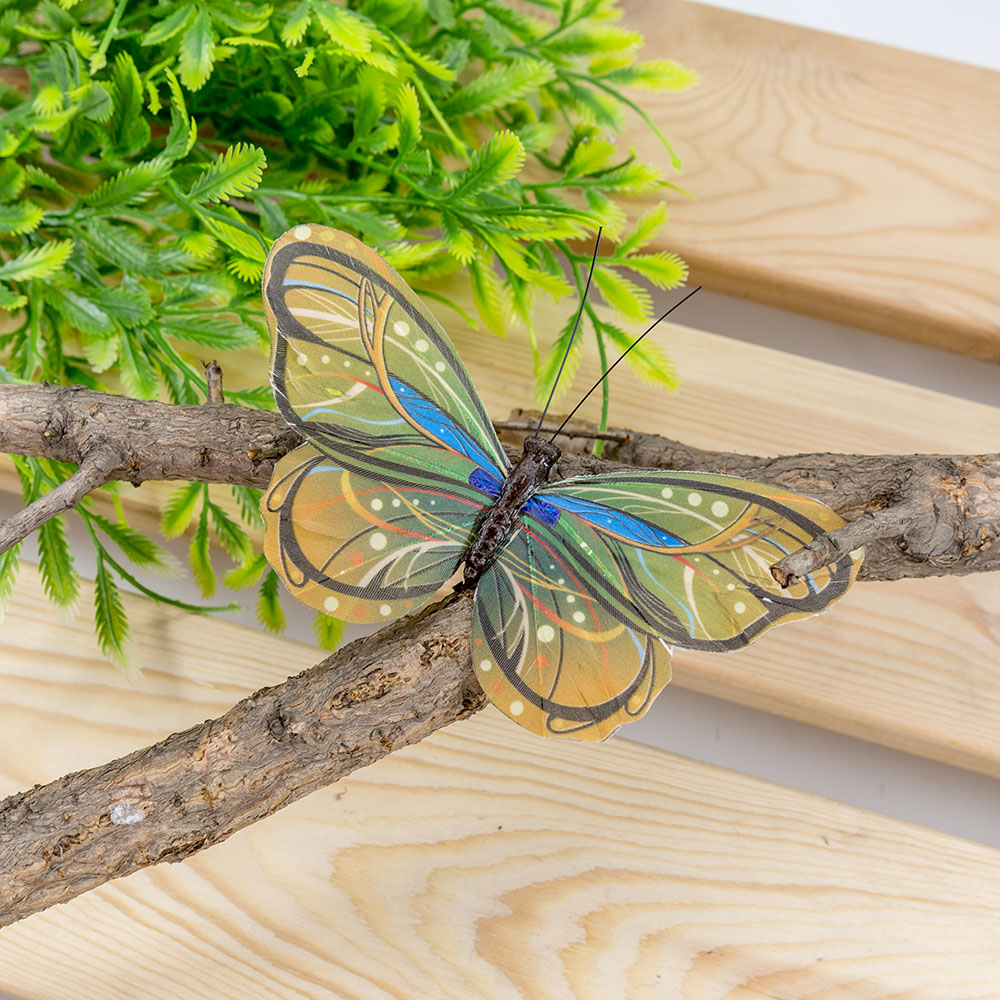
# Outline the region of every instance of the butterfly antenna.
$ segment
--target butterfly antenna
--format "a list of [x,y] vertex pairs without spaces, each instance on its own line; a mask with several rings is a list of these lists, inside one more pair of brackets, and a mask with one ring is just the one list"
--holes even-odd
[[594,272],[603,226],[598,229],[591,263],[582,297],[571,335],[551,389],[548,399],[543,410],[534,435],[538,437],[548,409],[551,404],[555,390],[566,363],[579,326]]
[[553,441],[592,393],[597,389],[619,363],[628,355],[630,351],[664,319],[694,295],[701,290],[702,286],[698,286],[686,295],[651,324],[625,351],[616,361],[605,370],[601,376],[588,391],[565,419],[549,440]]

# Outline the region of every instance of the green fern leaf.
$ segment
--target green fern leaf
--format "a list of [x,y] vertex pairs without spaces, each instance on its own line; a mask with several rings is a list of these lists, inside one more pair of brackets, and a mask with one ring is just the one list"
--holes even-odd
[[617,151],[615,144],[606,138],[588,137],[575,145],[572,155],[564,168],[567,177],[572,178],[592,174],[606,166]]
[[157,45],[167,41],[186,28],[191,20],[195,10],[193,6],[181,6],[168,16],[157,22],[147,31],[140,35],[140,45],[145,46]]
[[60,182],[50,174],[33,164],[28,164],[23,167],[27,185],[45,190],[49,190],[63,196],[70,197],[74,196]]
[[80,292],[79,286],[75,289],[71,286],[54,284],[46,291],[46,301],[74,328],[84,333],[98,336],[110,334],[114,330],[114,325],[109,315],[89,296]]
[[511,105],[549,83],[555,78],[555,68],[546,61],[530,59],[515,59],[511,63],[495,65],[457,90],[442,106],[442,112],[450,117],[480,115]]
[[185,321],[182,315],[163,312],[161,316],[161,324],[163,331],[180,340],[185,340],[220,351],[235,350],[252,345],[257,342],[257,333],[253,328],[238,323],[231,318],[220,316],[214,320],[202,317],[195,321]]
[[0,203],[9,201],[17,197],[23,189],[27,180],[26,172],[15,160],[5,159],[0,162]]
[[314,631],[319,647],[325,650],[334,650],[342,644],[344,637],[344,623],[338,619],[318,611],[314,619]]
[[160,267],[146,243],[141,239],[127,226],[114,224],[102,218],[90,218],[78,231],[86,244],[116,268],[126,273],[155,277],[160,273]]
[[197,483],[189,483],[174,492],[164,505],[161,514],[161,529],[165,537],[170,538],[178,537],[186,531],[188,527],[200,500],[204,495],[205,488],[203,484]]
[[145,534],[120,521],[113,521],[93,511],[88,511],[87,518],[115,543],[128,560],[137,566],[147,569],[175,573],[178,568],[176,562],[170,554]]
[[34,231],[40,223],[45,213],[43,208],[29,201],[22,201],[12,204],[0,205],[0,233],[17,234],[24,234]]
[[382,119],[386,109],[386,95],[384,74],[372,67],[366,66],[359,71],[354,89],[354,113],[352,119],[353,132],[355,139],[368,135]]
[[105,131],[112,147],[117,154],[124,157],[134,155],[148,143],[150,138],[150,126],[142,114],[143,92],[141,80],[132,57],[124,52],[120,52],[115,60],[111,75],[110,94],[114,104],[113,114],[109,116],[110,124]]
[[210,502],[209,507],[213,527],[215,534],[223,548],[234,562],[245,564],[253,557],[253,545],[248,535],[220,506]]
[[51,601],[59,607],[70,608],[78,601],[80,587],[79,577],[75,569],[73,559],[66,541],[63,517],[59,516],[46,522],[40,528],[38,534],[39,566],[44,590]]
[[[659,346],[648,338],[629,351],[627,360],[635,373],[644,383],[661,385],[671,391],[676,391],[679,384],[678,376],[670,360]],[[620,352],[625,352],[633,344],[635,337],[627,333],[613,324],[601,322],[600,329]]]
[[285,45],[289,47],[298,46],[304,37],[310,23],[312,15],[310,0],[302,0],[291,13],[281,30],[280,36]]
[[0,623],[2,621],[5,611],[9,605],[19,565],[19,554],[23,543],[19,542],[0,554]]
[[286,625],[286,617],[279,600],[278,579],[277,573],[273,569],[268,572],[260,586],[256,607],[258,622],[269,631],[277,634],[283,631]]
[[197,91],[205,84],[211,75],[215,61],[214,40],[209,15],[205,8],[199,8],[197,16],[183,34],[180,45],[178,65],[181,81],[190,91]]
[[698,73],[673,60],[648,60],[617,68],[602,74],[601,79],[612,84],[656,91],[666,90],[675,91],[685,90],[698,83],[699,77]]
[[232,495],[239,505],[241,517],[246,524],[252,528],[259,529],[263,523],[260,511],[260,504],[262,491],[257,489],[234,484],[231,488]]
[[165,158],[157,157],[146,162],[137,164],[118,173],[101,184],[92,192],[83,198],[84,203],[93,209],[106,210],[140,203],[148,198],[169,173],[171,163]]
[[598,263],[594,271],[593,280],[595,285],[600,291],[606,302],[626,321],[646,322],[649,317],[652,307],[652,298],[647,290],[619,274],[610,267]]
[[33,278],[42,279],[50,277],[62,268],[73,249],[73,240],[53,240],[31,249],[15,258],[0,265],[0,279],[11,281],[26,281]]
[[27,296],[15,292],[6,286],[0,284],[0,309],[12,312],[23,307],[28,301]]
[[672,253],[663,252],[652,255],[633,255],[621,260],[621,265],[637,272],[659,288],[674,288],[683,284],[688,278],[688,267],[680,257]]
[[607,24],[581,27],[564,31],[558,35],[558,50],[561,55],[605,55],[612,52],[619,53],[634,49],[642,45],[643,37],[639,32]]
[[128,622],[117,584],[106,566],[102,551],[98,549],[94,596],[95,627],[101,649],[106,657],[121,666],[125,664],[125,646],[129,633]]
[[132,335],[126,334],[121,337],[119,347],[119,356],[120,360],[119,373],[125,390],[130,396],[142,399],[155,399],[159,393],[159,380],[154,367],[142,343]]
[[559,369],[573,333],[576,318],[574,314],[569,316],[552,346],[540,361],[536,362],[536,399],[542,402],[549,396],[558,374],[559,380],[554,398],[558,399],[566,393],[571,386],[582,355],[582,330],[577,333],[560,376]]
[[206,167],[188,190],[188,197],[195,202],[217,202],[233,197],[245,195],[259,186],[266,161],[263,151],[257,147],[249,144],[238,143],[225,151],[216,162]]
[[666,223],[668,216],[666,202],[660,202],[638,219],[632,230],[619,244],[615,255],[620,258],[645,246],[650,242]]
[[498,276],[488,255],[484,254],[469,262],[469,275],[472,283],[473,299],[479,314],[488,328],[501,335],[505,333],[506,304]]
[[416,92],[410,83],[402,83],[396,90],[394,98],[394,107],[396,111],[398,128],[399,132],[398,147],[399,155],[403,156],[420,141],[421,135],[420,110]]
[[189,547],[188,555],[193,577],[204,597],[212,596],[216,588],[216,576],[211,562],[210,551],[210,537],[208,527],[208,517],[209,505],[207,499],[204,504]]
[[148,324],[153,317],[153,310],[149,294],[136,280],[126,276],[121,285],[117,287],[98,286],[88,290],[89,295],[108,315],[114,322],[123,327],[131,329]]
[[457,176],[452,190],[448,196],[448,200],[470,196],[503,183],[517,176],[525,160],[525,151],[518,138],[512,131],[506,130],[494,135],[474,153],[468,169]]
[[314,13],[319,24],[335,44],[350,52],[365,53],[371,51],[372,29],[366,21],[349,9],[341,7],[329,0],[311,0]]
[[456,215],[445,210],[441,217],[442,231],[447,249],[450,254],[463,264],[468,264],[475,255],[475,244],[471,233],[464,226]]
[[224,575],[223,580],[227,587],[238,590],[256,584],[267,569],[269,565],[265,556],[261,553],[245,563],[235,567]]
[[395,37],[396,43],[409,60],[429,75],[439,80],[448,81],[454,80],[456,75],[454,70],[437,60],[423,54],[410,47],[402,39]]

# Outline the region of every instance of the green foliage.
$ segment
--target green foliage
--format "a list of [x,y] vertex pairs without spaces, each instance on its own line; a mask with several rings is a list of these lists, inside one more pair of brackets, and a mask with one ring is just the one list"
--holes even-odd
[[[531,318],[537,293],[573,299],[590,260],[570,243],[603,225],[617,247],[599,263],[594,285],[623,320],[649,320],[650,298],[636,278],[667,288],[685,280],[684,264],[672,254],[643,252],[667,218],[660,206],[624,235],[623,197],[672,188],[661,165],[643,162],[613,142],[628,113],[638,115],[662,138],[666,160],[677,166],[666,140],[625,88],[668,91],[692,85],[695,75],[670,59],[636,60],[642,37],[620,25],[617,0],[508,1],[416,0],[277,0],[272,5],[230,0],[7,0],[0,17],[0,357],[7,379],[81,384],[180,403],[202,403],[208,394],[198,355],[266,345],[258,285],[269,242],[297,223],[319,223],[349,229],[383,253],[414,286],[496,332]],[[233,586],[259,585],[258,615],[272,629],[283,624],[276,579],[253,549],[247,529],[259,530],[256,491],[234,488],[235,508],[195,483],[175,490],[162,512],[167,537],[190,533],[189,559],[195,578],[206,597],[216,589],[215,546],[234,564],[224,577]],[[143,534],[82,504],[76,511],[97,547],[97,634],[107,655],[120,660],[128,634],[119,584],[188,608],[150,589],[126,567],[167,572],[171,560]],[[44,586],[56,604],[71,606],[80,592],[62,521],[53,521],[39,535]],[[57,485],[71,470],[43,460],[19,459],[26,501]],[[468,274],[477,316],[473,318],[426,283],[460,269]],[[642,377],[670,385],[674,376],[664,358],[644,343],[628,357]],[[627,336],[588,307],[585,322],[602,350]],[[540,395],[547,392],[568,327],[549,355],[534,345]],[[264,386],[227,393],[227,400],[251,406],[272,405]],[[0,602],[9,592],[18,557],[0,556]],[[339,623],[323,618],[316,627],[322,645],[339,642]]]

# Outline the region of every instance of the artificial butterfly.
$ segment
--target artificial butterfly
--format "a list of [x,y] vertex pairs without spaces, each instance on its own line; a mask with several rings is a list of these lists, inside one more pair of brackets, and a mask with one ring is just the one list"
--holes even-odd
[[599,740],[643,714],[670,677],[670,646],[725,651],[740,648],[777,623],[818,613],[843,594],[857,574],[860,551],[782,590],[770,574],[771,563],[844,521],[823,504],[775,486],[715,474],[638,470],[547,482],[560,450],[552,443],[529,437],[521,463],[512,467],[456,349],[420,299],[377,253],[346,233],[320,226],[298,226],[275,241],[265,266],[262,291],[272,339],[272,383],[278,409],[307,442],[279,460],[262,503],[266,555],[296,599],[350,623],[387,622],[425,605],[465,560],[466,581],[475,583],[472,664],[488,698],[514,721],[540,735]]

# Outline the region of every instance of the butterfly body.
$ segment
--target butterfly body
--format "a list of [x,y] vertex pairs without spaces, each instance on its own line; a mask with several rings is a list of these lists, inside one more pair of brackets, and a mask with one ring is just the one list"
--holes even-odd
[[562,452],[554,443],[532,436],[525,439],[523,456],[506,478],[494,504],[488,508],[478,525],[474,541],[465,557],[464,582],[470,586],[478,581],[513,530],[518,519],[528,513],[539,510],[539,505],[530,503],[540,485],[548,481],[551,472]]
[[274,242],[263,277],[265,308],[272,334],[272,383],[279,410],[307,442],[279,460],[262,503],[266,555],[296,598],[347,622],[378,624],[425,606],[465,561],[464,578],[473,585],[472,667],[491,702],[519,724],[541,735],[603,740],[621,724],[641,716],[669,679],[671,646],[725,653],[745,646],[774,625],[820,613],[846,592],[857,573],[862,553],[852,553],[783,589],[771,577],[769,565],[844,521],[822,504],[774,485],[707,473],[636,469],[550,482],[559,449],[550,442],[529,437],[522,458],[513,469],[468,373],[451,343],[421,300],[377,253],[347,234],[321,226],[299,226]]

